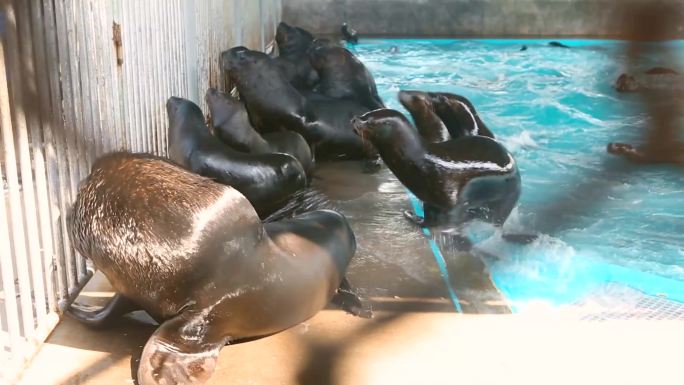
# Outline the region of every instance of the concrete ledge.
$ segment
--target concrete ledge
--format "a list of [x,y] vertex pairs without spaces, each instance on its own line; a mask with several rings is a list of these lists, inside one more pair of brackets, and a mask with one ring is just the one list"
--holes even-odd
[[584,37],[624,38],[633,23],[627,22],[629,7],[659,4],[667,9],[666,14],[671,15],[677,24],[668,31],[668,37],[684,37],[684,7],[681,1],[617,0],[288,0],[283,3],[283,20],[322,35],[337,34],[342,21],[346,21],[364,36],[415,37]]

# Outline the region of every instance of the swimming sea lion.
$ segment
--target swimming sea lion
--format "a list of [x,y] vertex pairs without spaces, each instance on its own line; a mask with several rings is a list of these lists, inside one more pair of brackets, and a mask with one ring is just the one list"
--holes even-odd
[[680,74],[676,71],[668,68],[660,67],[653,67],[641,74],[635,75],[624,73],[619,76],[615,83],[615,87],[618,92],[624,93],[646,91],[659,91],[679,93],[684,92],[684,81]]
[[328,46],[314,42],[309,53],[310,62],[319,75],[319,84],[314,88],[315,92],[334,98],[355,100],[371,110],[384,108],[384,104],[378,94],[376,85],[373,77],[364,64],[360,61],[349,51],[342,47]]
[[309,61],[307,52],[314,40],[314,36],[306,30],[296,27],[292,27],[282,21],[277,27],[275,40],[278,46],[279,56],[274,58],[274,62],[283,72],[290,83],[296,88],[300,90],[308,90],[313,88],[318,80],[318,76],[316,72],[312,67]]
[[313,169],[312,153],[305,139],[299,134],[292,131],[278,132],[261,135],[252,128],[248,115],[243,103],[210,87],[206,94],[205,98],[212,117],[212,123],[215,134],[226,144],[232,148],[242,152],[258,154],[275,153],[283,153],[291,155],[297,159],[308,174]]
[[69,236],[75,249],[90,260],[108,279],[115,290],[159,320],[161,324],[147,342],[141,355],[138,376],[139,385],[184,384],[202,384],[212,376],[220,349],[232,341],[272,334],[304,321],[326,306],[340,284],[356,247],[354,235],[345,218],[334,211],[315,211],[291,220],[264,225],[246,198],[236,190],[177,167],[167,160],[147,154],[114,153],[106,155],[95,162],[91,173],[82,184],[68,219]]
[[570,48],[570,47],[566,45],[556,41],[553,41],[548,43],[548,45],[552,47],[563,48]]
[[520,195],[521,181],[516,162],[508,151],[499,142],[484,136],[467,136],[439,143],[428,143],[421,138],[404,115],[394,110],[383,109],[370,112],[353,121],[357,133],[369,139],[378,150],[382,159],[402,184],[424,202],[425,219],[421,219],[408,212],[404,214],[420,226],[458,226],[472,219],[481,219],[501,227],[516,204]]
[[264,217],[278,208],[296,192],[306,186],[307,182],[305,171],[302,166],[293,156],[285,154],[248,154],[233,150],[211,134],[199,107],[189,100],[173,97],[167,101],[167,112],[169,120],[169,158],[184,167],[203,176],[210,177],[220,183],[232,186],[247,197],[260,215]]

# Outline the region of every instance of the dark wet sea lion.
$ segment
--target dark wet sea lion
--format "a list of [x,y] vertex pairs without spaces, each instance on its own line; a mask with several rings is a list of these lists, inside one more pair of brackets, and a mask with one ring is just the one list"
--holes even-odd
[[409,111],[422,138],[428,142],[433,143],[438,143],[451,139],[450,135],[445,125],[435,112],[435,108],[432,99],[428,93],[419,91],[401,90],[398,95],[399,100],[404,107]]
[[306,186],[307,182],[305,171],[302,166],[293,156],[285,154],[248,154],[233,150],[211,134],[199,107],[190,101],[172,96],[167,103],[167,112],[169,120],[169,158],[189,170],[235,188],[247,197],[259,214],[263,217],[276,210],[296,192]]
[[454,94],[441,92],[439,93],[429,93],[433,104],[435,112],[443,122],[449,132],[452,139],[463,136],[478,135],[494,138],[494,135],[488,128],[481,119],[474,106],[468,99],[462,96]]
[[358,42],[358,35],[357,31],[349,27],[347,23],[345,21],[342,25],[340,30],[342,34],[344,40],[352,44],[357,44]]
[[609,143],[607,147],[607,152],[611,154],[621,156],[635,163],[648,164],[671,164],[684,165],[684,146],[680,144],[673,144],[669,146],[662,146],[665,148],[659,148],[654,151],[648,151],[648,149],[641,148],[637,148],[630,144],[613,142],[615,143]]
[[548,43],[548,45],[552,47],[565,48],[570,48],[570,47],[566,45],[556,41],[553,41]]
[[308,90],[313,88],[316,84],[318,80],[318,75],[311,65],[308,58],[308,50],[314,40],[314,36],[306,30],[296,27],[292,27],[282,21],[277,27],[275,40],[278,46],[279,56],[273,59],[277,66],[281,69],[290,83],[296,88],[300,90]]
[[646,91],[659,91],[679,93],[684,92],[684,81],[681,76],[677,71],[668,68],[660,67],[653,67],[641,74],[635,75],[624,73],[620,75],[616,81],[615,85],[616,91],[624,93]]
[[270,57],[264,53],[250,50],[244,47],[235,47],[221,53],[221,64],[231,81],[235,85],[248,112],[251,125],[260,133],[280,131],[284,129],[294,131],[303,135],[311,145],[320,139],[316,129],[307,123],[306,100],[297,89],[292,86],[284,75]]
[[319,74],[319,83],[313,91],[334,98],[355,100],[371,110],[384,108],[384,104],[378,94],[376,85],[372,75],[361,61],[345,48],[333,46],[328,46],[314,42],[310,50],[309,56],[312,66]]
[[328,127],[325,137],[317,146],[316,157],[320,160],[346,160],[373,159],[377,157],[377,153],[370,143],[365,143],[354,133],[351,121],[354,117],[360,116],[368,112],[368,108],[352,100],[337,99],[310,92],[306,94],[308,109],[321,125]]
[[140,385],[183,384],[202,384],[212,376],[220,349],[231,341],[273,334],[304,321],[326,306],[340,284],[356,247],[354,235],[345,218],[334,211],[315,211],[291,220],[264,225],[246,198],[236,190],[185,170],[164,159],[145,154],[113,153],[96,160],[90,175],[82,184],[68,219],[68,230],[72,245],[106,276],[115,290],[162,322],[146,343],[140,359],[138,381]]
[[424,202],[425,218],[420,219],[407,212],[408,217],[421,226],[458,226],[472,219],[480,219],[499,226],[503,224],[516,204],[520,195],[521,181],[516,162],[508,151],[498,141],[482,136],[467,136],[440,143],[429,143],[423,140],[405,117],[398,111],[383,109],[370,112],[353,121],[357,132],[369,139],[378,150],[383,160],[399,181]]
[[307,141],[314,152],[316,158],[325,159],[362,159],[366,157],[362,140],[354,135],[349,120],[344,121],[348,115],[354,111],[356,105],[348,101],[343,102],[320,96],[314,95],[307,99],[289,83],[266,55],[256,51],[251,51],[243,47],[236,47],[222,54],[222,61],[236,85],[245,104],[252,126],[260,132],[280,127],[300,133]]
[[309,146],[304,138],[299,134],[292,131],[278,132],[261,135],[252,128],[248,115],[243,103],[210,87],[206,94],[205,98],[211,114],[214,132],[225,144],[238,151],[255,154],[282,153],[292,155],[297,159],[308,174],[313,168],[312,154]]
[[653,67],[643,72],[646,74],[650,75],[671,74],[675,74],[675,75],[679,74],[678,72],[670,68],[664,67]]

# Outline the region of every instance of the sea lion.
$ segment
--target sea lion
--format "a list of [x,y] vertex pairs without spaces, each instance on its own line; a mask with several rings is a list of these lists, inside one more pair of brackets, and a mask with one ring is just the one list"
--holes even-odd
[[299,134],[292,131],[278,132],[261,135],[252,128],[248,115],[243,103],[214,89],[210,88],[204,96],[210,111],[212,124],[216,136],[233,149],[243,152],[256,154],[283,153],[291,155],[297,159],[308,175],[313,167],[312,153],[309,146],[304,138]]
[[635,75],[624,73],[619,76],[615,83],[615,87],[618,92],[625,93],[645,91],[659,91],[681,93],[684,91],[684,82],[681,76],[677,71],[663,67],[654,67],[645,71],[641,74]]
[[436,143],[443,142],[451,138],[449,133],[444,123],[435,112],[435,107],[432,101],[432,97],[426,92],[406,90],[401,90],[398,95],[399,101],[411,115],[420,134],[425,141],[432,143]]
[[607,152],[611,154],[621,156],[635,163],[646,164],[669,164],[684,165],[684,145],[674,143],[668,146],[663,146],[651,151],[647,148],[637,148],[630,144],[613,142],[608,144],[607,148]]
[[494,135],[488,128],[480,118],[473,104],[465,97],[459,95],[448,93],[440,92],[438,93],[429,93],[433,104],[435,112],[443,122],[449,132],[452,139],[463,136],[478,135],[494,138]]
[[315,211],[290,220],[263,225],[247,199],[234,188],[217,183],[176,166],[167,160],[147,154],[112,153],[98,159],[80,188],[73,207],[68,216],[68,233],[75,249],[90,260],[107,277],[114,289],[162,322],[143,348],[137,377],[140,385],[182,384],[203,384],[212,376],[220,349],[232,341],[268,335],[284,330],[309,318],[326,306],[340,285],[356,247],[354,234],[343,215],[332,211]]
[[548,43],[548,46],[560,48],[570,48],[570,47],[562,43],[555,41],[553,41]]
[[262,133],[280,127],[297,132],[303,136],[312,148],[316,159],[344,159],[353,160],[374,157],[367,154],[362,140],[354,135],[348,116],[363,108],[348,101],[341,101],[310,93],[310,97],[306,98],[291,85],[265,54],[242,47],[236,47],[222,53],[222,62],[236,85],[246,107],[252,126]]
[[369,139],[378,150],[382,159],[399,181],[423,202],[425,215],[424,220],[410,213],[404,213],[408,218],[423,227],[444,226],[457,227],[468,221],[477,218],[501,227],[516,204],[520,195],[521,181],[516,163],[511,154],[498,142],[485,136],[466,136],[440,143],[429,143],[423,140],[404,115],[394,110],[382,109],[369,112],[353,121],[356,132]]
[[315,92],[334,98],[354,100],[371,110],[385,108],[384,104],[378,94],[376,84],[372,75],[361,61],[356,58],[350,51],[342,47],[329,46],[314,42],[309,53],[310,62],[319,75],[319,84],[314,88]]
[[340,28],[344,40],[352,44],[358,44],[358,35],[357,31],[349,27],[345,21]]
[[273,59],[276,64],[285,75],[288,80],[293,86],[299,90],[309,90],[313,88],[318,80],[317,72],[313,69],[309,61],[307,52],[314,40],[314,36],[307,31],[298,27],[292,27],[282,21],[277,27],[275,40],[278,46],[279,56]]
[[303,167],[293,156],[285,154],[248,154],[233,150],[212,135],[206,125],[202,112],[197,105],[188,100],[172,97],[166,103],[169,122],[169,158],[180,165],[200,175],[212,178],[220,183],[232,186],[247,197],[260,215],[264,217],[276,210],[296,192],[306,186],[307,180]]

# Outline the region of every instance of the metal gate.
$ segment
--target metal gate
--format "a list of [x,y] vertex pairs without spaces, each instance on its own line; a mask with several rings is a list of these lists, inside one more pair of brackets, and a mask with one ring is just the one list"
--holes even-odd
[[56,325],[60,316],[92,274],[87,262],[71,248],[66,232],[66,211],[75,197],[78,184],[88,173],[92,162],[103,153],[121,149],[167,155],[166,99],[173,95],[192,99],[206,111],[203,95],[208,86],[222,88],[218,60],[219,52],[235,45],[245,45],[254,49],[265,49],[272,38],[281,14],[281,0],[0,0],[0,33],[2,37],[0,52],[0,172],[3,196],[0,202],[0,351],[1,381],[12,381]]

